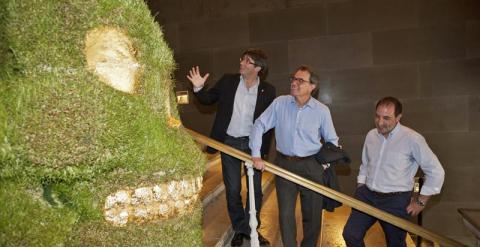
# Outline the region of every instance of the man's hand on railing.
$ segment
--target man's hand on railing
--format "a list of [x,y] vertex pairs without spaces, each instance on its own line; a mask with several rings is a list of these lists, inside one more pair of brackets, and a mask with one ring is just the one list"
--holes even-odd
[[259,170],[264,171],[265,167],[265,164],[263,160],[259,157],[252,157],[253,165],[255,168]]

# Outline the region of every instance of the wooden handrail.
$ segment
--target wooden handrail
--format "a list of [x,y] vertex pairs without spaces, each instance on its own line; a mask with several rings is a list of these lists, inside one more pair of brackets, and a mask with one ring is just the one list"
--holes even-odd
[[[358,200],[329,188],[306,179],[270,163],[265,161],[265,170],[303,186],[316,192],[333,199],[358,210],[403,229],[409,232],[439,244],[442,246],[455,247],[464,245],[458,242],[430,231],[409,221],[385,212]],[[185,129],[196,141],[247,162],[252,162],[251,156],[243,152],[238,150],[200,134],[192,130],[185,128]]]

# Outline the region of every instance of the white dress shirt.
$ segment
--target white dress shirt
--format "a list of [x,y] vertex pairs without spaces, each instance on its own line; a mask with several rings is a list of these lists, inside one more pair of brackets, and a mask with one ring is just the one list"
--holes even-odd
[[259,78],[257,77],[256,83],[248,89],[242,75],[240,77],[240,81],[236,91],[234,102],[234,106],[232,116],[226,133],[231,136],[236,137],[242,137],[249,136],[251,132],[253,126],[254,120],[254,114],[257,98],[259,82]]
[[444,181],[444,171],[437,157],[431,150],[423,137],[418,133],[413,130],[398,123],[396,127],[392,130],[386,138],[375,129],[371,130],[367,135],[365,141],[362,154],[362,162],[357,180],[360,183],[366,184],[370,190],[386,193],[395,192],[412,191],[414,184],[414,178],[419,166],[425,174],[425,181],[421,189],[420,194],[425,195],[439,194]]
[[[236,137],[242,137],[249,136],[253,125],[254,119],[254,115],[256,104],[258,92],[259,81],[259,77],[257,77],[256,84],[247,89],[246,84],[244,78],[240,74],[240,79],[239,84],[237,88],[234,100],[234,107],[231,119],[226,133],[231,136]],[[192,90],[196,93],[201,90],[204,86],[203,85],[199,87],[194,86]]]

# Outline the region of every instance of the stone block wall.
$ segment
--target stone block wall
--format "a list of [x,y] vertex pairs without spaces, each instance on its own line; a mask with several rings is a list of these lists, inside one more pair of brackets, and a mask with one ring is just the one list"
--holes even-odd
[[[463,225],[456,209],[461,207],[480,208],[480,194],[476,180],[480,169],[480,1],[475,0],[232,0],[150,0],[149,4],[158,21],[164,25],[167,41],[174,50],[178,68],[176,72],[177,90],[185,90],[191,86],[185,76],[190,66],[199,65],[203,72],[210,72],[211,76],[208,82],[212,84],[225,72],[236,72],[238,68],[238,58],[243,50],[250,47],[263,48],[269,57],[270,69],[268,80],[277,87],[278,94],[289,94],[288,76],[299,64],[309,64],[321,75],[319,99],[330,107],[341,143],[355,159],[349,171],[340,171],[343,192],[351,195],[355,187],[363,141],[368,130],[373,128],[374,104],[380,97],[391,95],[400,98],[404,104],[402,123],[422,133],[446,169],[446,181],[441,195],[433,198],[424,214],[424,226],[434,231],[473,246],[474,238]],[[181,106],[180,110],[184,124],[188,127],[208,135],[215,112],[215,107],[200,106],[192,96],[192,104]]]

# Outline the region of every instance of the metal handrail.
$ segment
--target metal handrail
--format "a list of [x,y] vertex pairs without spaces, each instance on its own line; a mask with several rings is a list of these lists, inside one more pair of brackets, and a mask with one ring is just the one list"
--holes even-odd
[[[451,247],[466,246],[456,241],[428,230],[407,220],[401,218],[385,212],[365,203],[344,194],[322,185],[313,182],[277,166],[271,163],[265,161],[265,170],[323,195],[363,212],[396,226],[414,234],[444,246]],[[245,162],[252,162],[252,158],[250,155],[207,137],[187,128],[184,128],[196,141],[237,158]]]

